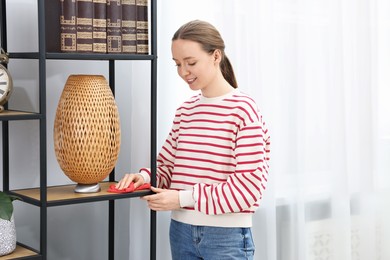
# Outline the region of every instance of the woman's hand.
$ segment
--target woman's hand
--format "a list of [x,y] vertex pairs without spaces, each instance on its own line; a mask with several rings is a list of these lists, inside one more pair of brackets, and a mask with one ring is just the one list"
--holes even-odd
[[157,211],[165,211],[179,209],[180,207],[179,195],[179,191],[175,190],[163,189],[152,187],[151,186],[151,190],[156,193],[156,194],[144,196],[140,199],[146,200],[150,209]]
[[125,174],[124,177],[114,186],[119,190],[127,188],[130,184],[132,182],[134,182],[134,188],[137,188],[145,183],[143,176],[137,173],[132,173],[128,174]]

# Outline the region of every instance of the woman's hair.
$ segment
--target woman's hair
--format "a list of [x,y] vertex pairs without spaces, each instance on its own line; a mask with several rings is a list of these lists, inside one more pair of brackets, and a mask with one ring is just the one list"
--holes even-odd
[[220,68],[224,78],[227,80],[232,87],[236,88],[238,87],[233,68],[230,62],[225,53],[225,45],[223,40],[220,34],[216,28],[208,22],[197,20],[193,20],[181,26],[175,33],[172,38],[172,41],[180,39],[184,40],[188,40],[192,41],[197,42],[201,45],[203,50],[210,54],[211,54],[217,49],[221,51],[222,58],[221,59]]

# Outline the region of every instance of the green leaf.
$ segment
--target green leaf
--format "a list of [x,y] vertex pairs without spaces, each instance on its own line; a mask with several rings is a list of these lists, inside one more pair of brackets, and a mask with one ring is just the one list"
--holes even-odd
[[14,195],[8,195],[11,199],[11,201],[18,200],[23,200],[19,197]]
[[13,206],[12,202],[15,200],[23,200],[19,197],[14,195],[9,195],[4,192],[0,191],[0,219],[8,220],[9,221],[10,220],[13,213]]
[[13,211],[13,206],[11,196],[10,196],[3,192],[0,192],[0,219],[8,220],[8,222],[11,218]]

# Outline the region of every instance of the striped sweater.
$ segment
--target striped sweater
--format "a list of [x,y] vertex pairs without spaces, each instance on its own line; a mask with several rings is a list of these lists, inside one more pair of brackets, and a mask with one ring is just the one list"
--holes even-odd
[[[260,113],[253,99],[236,89],[226,95],[214,98],[206,98],[199,94],[185,102],[177,109],[171,131],[158,156],[157,167],[157,183],[160,188],[179,190],[180,204],[183,208],[172,212],[172,219],[194,225],[233,227],[250,227],[252,223],[252,214],[258,208],[268,177],[269,143],[269,135]],[[150,170],[143,168],[140,173],[150,181]]]

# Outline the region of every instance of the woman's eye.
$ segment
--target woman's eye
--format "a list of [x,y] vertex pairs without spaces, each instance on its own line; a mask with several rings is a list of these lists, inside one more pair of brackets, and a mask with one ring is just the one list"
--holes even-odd
[[178,64],[175,64],[176,67],[180,67],[182,65]]
[[196,65],[196,62],[192,62],[194,63],[188,63],[188,65],[192,66]]

